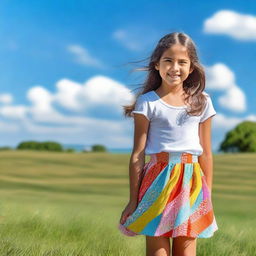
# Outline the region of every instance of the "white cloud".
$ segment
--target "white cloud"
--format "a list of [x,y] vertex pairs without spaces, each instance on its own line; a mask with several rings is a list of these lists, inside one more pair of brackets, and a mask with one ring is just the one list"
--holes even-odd
[[235,83],[235,75],[233,71],[228,67],[224,64],[220,63],[216,63],[216,64],[210,67],[205,67],[207,80],[206,88],[211,90],[222,91],[223,95],[218,99],[219,104],[224,108],[228,109],[235,112],[242,112],[246,110],[246,97],[244,93],[240,87]]
[[97,104],[108,105],[116,107],[116,108],[121,106],[121,105],[130,103],[133,99],[134,98],[129,89],[127,88],[122,84],[107,77],[103,76],[95,76],[87,81],[84,85],[82,90],[82,94],[85,100],[90,104]]
[[0,103],[8,104],[12,103],[13,99],[13,98],[11,94],[6,93],[4,94],[0,94]]
[[14,106],[4,106],[0,108],[0,114],[1,116],[6,117],[12,119],[23,119],[25,118],[28,111],[28,108],[22,105],[18,105]]
[[41,122],[51,122],[55,123],[60,121],[62,116],[54,109],[53,110],[52,104],[54,97],[50,92],[43,87],[41,86],[35,86],[30,89],[27,94],[27,98],[32,102],[32,104],[29,108],[29,113],[33,119],[34,121]]
[[211,17],[204,21],[204,32],[211,34],[222,34],[227,35],[239,40],[256,40],[256,16],[245,14],[241,14],[237,12],[230,10],[222,10],[217,12]]
[[69,110],[78,111],[78,112],[88,108],[92,108],[96,106],[110,106],[114,112],[120,113],[121,109],[121,105],[128,104],[132,102],[134,98],[129,89],[124,85],[119,82],[104,76],[94,76],[82,84],[67,79],[63,79],[57,82],[56,86],[58,90],[54,96],[54,102],[55,102]]
[[[133,125],[130,119],[122,120],[109,120],[107,118],[88,117],[78,112],[88,108],[110,106],[113,114],[122,114],[122,105],[131,103],[134,98],[130,91],[122,84],[105,76],[96,76],[81,84],[68,79],[61,79],[56,84],[56,92],[51,92],[42,86],[35,86],[29,89],[27,93],[27,97],[30,103],[27,106],[23,105],[13,105],[0,107],[0,115],[10,121],[16,121],[16,125],[9,127],[0,124],[0,130],[6,129],[6,133],[27,134],[26,139],[31,137],[44,139],[44,138],[57,140],[68,143],[100,143],[114,147],[122,147],[124,141],[127,148],[131,146],[128,142],[131,144],[129,132],[129,125]],[[66,114],[65,109],[79,113],[77,114]]]
[[81,107],[81,103],[78,98],[82,89],[82,85],[68,79],[61,79],[56,83],[57,91],[57,92],[54,97],[55,101],[65,108],[72,110],[80,110],[82,106]]
[[67,48],[68,51],[74,55],[75,59],[76,62],[80,64],[89,66],[99,68],[104,68],[104,66],[102,62],[96,58],[92,56],[91,55],[87,49],[79,45],[69,45]]
[[119,30],[114,31],[112,37],[119,42],[128,49],[134,51],[139,51],[143,49],[142,44],[138,42],[138,38],[137,38],[130,33],[126,30],[122,29],[117,29]]
[[239,112],[243,112],[246,110],[246,106],[245,101],[246,103],[245,95],[241,89],[235,86],[231,87],[233,88],[228,89],[224,95],[220,96],[220,97],[218,100],[219,104],[224,107],[233,111]]
[[27,96],[29,100],[33,103],[34,107],[35,108],[43,112],[46,111],[51,110],[51,104],[53,100],[53,95],[47,90],[44,87],[40,86],[35,86],[29,90]]
[[87,118],[76,116],[67,116],[57,111],[54,106],[57,105],[64,107],[69,110],[80,112],[85,109],[100,106],[110,106],[113,114],[122,112],[122,105],[131,103],[134,98],[129,89],[122,84],[105,76],[94,76],[83,84],[78,83],[67,79],[61,79],[56,84],[57,91],[54,93],[49,92],[48,90],[41,86],[32,87],[27,94],[27,98],[31,101],[32,105],[29,107],[28,112],[34,120],[39,122],[66,123],[80,124],[88,122]]
[[207,81],[207,88],[217,90],[224,90],[222,91],[232,88],[235,84],[235,76],[232,70],[224,64],[221,63],[217,63],[210,67],[205,67],[206,71]]

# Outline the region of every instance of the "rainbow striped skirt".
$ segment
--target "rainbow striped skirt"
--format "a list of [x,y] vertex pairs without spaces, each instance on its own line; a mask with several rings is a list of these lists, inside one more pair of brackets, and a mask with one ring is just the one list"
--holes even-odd
[[205,177],[198,161],[198,156],[189,153],[179,152],[161,152],[150,155],[150,161],[145,164],[142,173],[142,180],[140,186],[138,197],[138,204],[136,209],[126,220],[123,224],[119,223],[118,228],[124,235],[131,236],[139,235],[173,237],[182,236],[197,238],[210,238],[218,228],[214,214],[210,191],[207,185]]

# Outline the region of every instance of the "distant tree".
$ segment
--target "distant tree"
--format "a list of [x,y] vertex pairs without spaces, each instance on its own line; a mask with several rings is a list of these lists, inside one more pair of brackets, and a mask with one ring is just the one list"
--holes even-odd
[[50,151],[54,151],[59,152],[63,151],[63,149],[62,145],[56,142],[50,141],[45,141],[47,142],[42,142],[41,145],[43,150]]
[[8,146],[2,146],[1,148],[0,146],[0,151],[11,150],[12,150],[12,148]]
[[96,152],[106,152],[107,150],[105,146],[104,145],[96,144],[92,146],[91,151]]
[[30,150],[47,151],[54,151],[59,152],[63,151],[62,145],[56,142],[50,141],[43,142],[31,141],[24,141],[26,142],[21,142],[17,147],[18,150]]
[[21,150],[25,149],[25,150],[29,149],[30,150],[40,150],[40,144],[38,142],[34,141],[26,141],[19,143],[16,149]]
[[75,149],[71,148],[67,148],[66,150],[65,148],[65,152],[72,153],[76,152]]
[[223,142],[221,144],[219,150],[226,152],[256,152],[256,122],[248,121],[244,121],[238,125],[232,130],[227,133],[225,138]]

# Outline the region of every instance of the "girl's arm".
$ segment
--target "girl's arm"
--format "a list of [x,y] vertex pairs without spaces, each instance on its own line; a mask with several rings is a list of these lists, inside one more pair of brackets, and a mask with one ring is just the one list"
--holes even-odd
[[207,184],[210,190],[211,193],[212,189],[213,169],[213,159],[211,147],[211,123],[212,117],[208,118],[208,119],[201,123],[199,123],[199,132],[200,144],[201,144],[203,148],[203,152],[201,156],[199,156],[198,160],[201,167],[205,175]]
[[134,113],[134,144],[132,153],[130,158],[129,169],[130,191],[130,202],[137,203],[139,188],[141,180],[141,176],[142,172],[145,162],[145,149],[147,137],[148,130],[150,121],[143,115],[138,113]]

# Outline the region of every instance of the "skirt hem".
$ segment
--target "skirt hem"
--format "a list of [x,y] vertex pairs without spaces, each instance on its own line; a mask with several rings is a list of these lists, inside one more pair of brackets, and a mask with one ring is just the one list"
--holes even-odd
[[174,236],[162,235],[157,235],[147,234],[142,232],[138,233],[136,233],[123,226],[123,225],[119,223],[118,225],[118,229],[125,235],[131,237],[142,235],[153,237],[167,237],[172,238],[179,237],[183,236],[181,237],[198,238],[209,238],[213,237],[215,232],[218,231],[218,228],[217,228],[211,232],[213,233],[206,235],[200,235],[200,234],[197,236],[189,236],[185,234],[179,234]]

